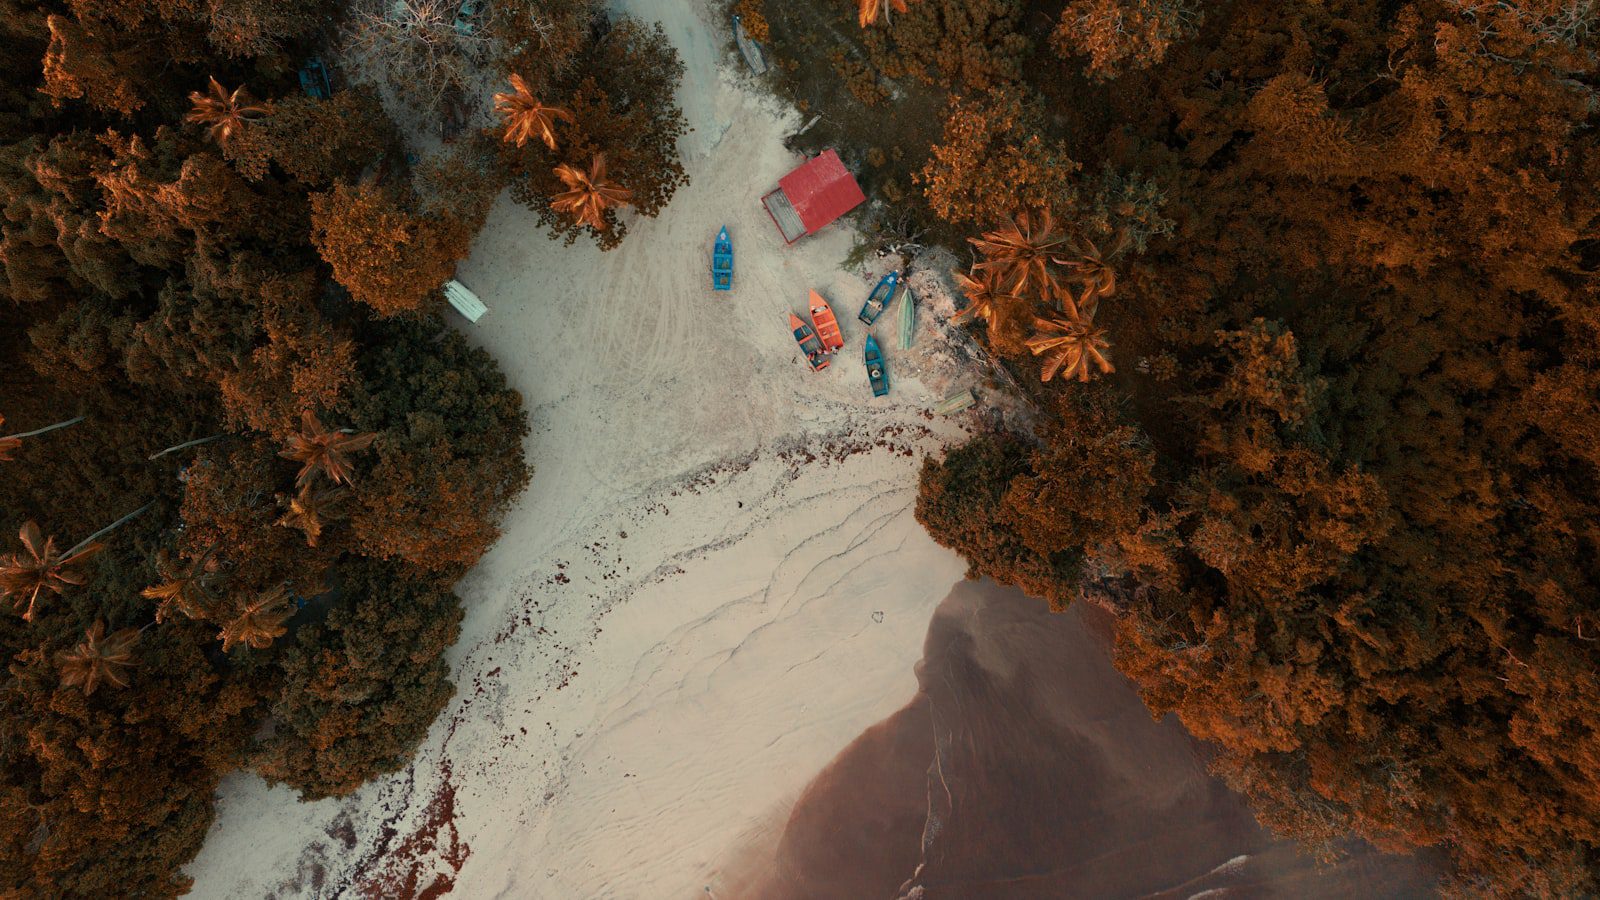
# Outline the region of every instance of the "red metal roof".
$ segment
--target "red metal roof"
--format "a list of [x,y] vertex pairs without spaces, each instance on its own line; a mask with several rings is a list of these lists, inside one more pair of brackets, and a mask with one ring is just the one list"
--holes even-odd
[[858,184],[834,150],[828,149],[780,179],[779,186],[798,214],[808,233],[817,231],[864,202],[865,196]]

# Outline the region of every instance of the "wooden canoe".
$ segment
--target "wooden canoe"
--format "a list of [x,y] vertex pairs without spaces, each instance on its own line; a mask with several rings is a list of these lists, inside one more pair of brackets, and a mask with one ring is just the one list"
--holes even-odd
[[873,336],[868,335],[865,341],[864,362],[874,396],[879,397],[885,396],[889,391],[889,381],[886,365],[879,347]]
[[859,320],[868,325],[872,325],[876,320],[892,302],[898,285],[899,277],[898,273],[892,271],[881,279],[869,295],[858,316]]
[[843,348],[844,342],[836,317],[827,300],[813,289],[810,293],[809,311],[812,323],[825,351],[831,353]]
[[809,366],[816,372],[828,367],[830,360],[814,330],[797,316],[791,313],[789,323],[792,334]]
[[902,296],[900,309],[897,318],[899,345],[900,350],[910,350],[915,340],[916,297],[908,285],[899,292]]
[[731,290],[734,258],[732,242],[724,225],[719,231],[714,243],[712,262],[712,285],[714,290],[721,291]]

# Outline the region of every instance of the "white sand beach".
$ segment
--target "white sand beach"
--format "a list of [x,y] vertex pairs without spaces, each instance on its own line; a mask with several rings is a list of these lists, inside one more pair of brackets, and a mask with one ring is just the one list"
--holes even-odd
[[[922,309],[916,348],[898,352],[888,315],[877,326],[893,373],[891,396],[872,399],[860,355],[866,330],[854,317],[877,274],[841,270],[854,237],[846,223],[785,248],[758,199],[801,159],[782,147],[799,118],[744,80],[725,30],[699,0],[629,0],[618,8],[647,21],[661,21],[688,67],[679,95],[693,130],[682,143],[691,180],[657,220],[635,219],[624,245],[610,253],[548,241],[529,213],[503,197],[458,276],[491,310],[476,326],[451,319],[498,358],[530,412],[533,483],[504,521],[505,536],[460,586],[468,615],[451,659],[458,690],[409,768],[342,799],[307,804],[248,775],[228,779],[207,844],[189,869],[197,897],[423,896],[579,898],[716,896],[733,850],[775,829],[806,782],[866,728],[908,703],[930,615],[965,565],[926,537],[911,515],[921,457],[962,436],[964,424],[929,414],[935,399],[976,379],[958,373],[931,312]],[[833,299],[848,343],[828,372],[808,372],[785,325],[813,286]],[[712,293],[707,270],[711,238],[726,223],[737,247],[735,291]],[[950,302],[924,292],[927,307]]]

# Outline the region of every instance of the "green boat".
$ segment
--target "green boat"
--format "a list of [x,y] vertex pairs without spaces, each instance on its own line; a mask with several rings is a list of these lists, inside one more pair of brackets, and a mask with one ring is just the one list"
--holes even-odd
[[902,285],[899,293],[901,297],[901,305],[898,314],[898,326],[899,346],[900,350],[910,350],[915,340],[915,309],[916,301],[915,296],[909,285]]

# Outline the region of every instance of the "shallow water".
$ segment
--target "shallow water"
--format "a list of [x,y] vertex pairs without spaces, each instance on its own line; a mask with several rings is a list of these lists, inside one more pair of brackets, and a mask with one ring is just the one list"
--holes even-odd
[[864,732],[817,775],[796,802],[774,844],[750,852],[741,869],[757,873],[745,884],[716,895],[788,900],[807,898],[995,898],[1370,897],[1429,896],[1437,873],[1431,860],[1382,855],[1356,842],[1343,862],[1325,869],[1257,825],[1244,800],[1205,770],[1206,747],[1188,735],[1172,716],[1156,722],[1110,660],[1108,618],[1083,604],[1059,615],[1019,592],[987,581],[958,583],[933,615],[917,672],[920,692],[905,708]]

